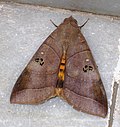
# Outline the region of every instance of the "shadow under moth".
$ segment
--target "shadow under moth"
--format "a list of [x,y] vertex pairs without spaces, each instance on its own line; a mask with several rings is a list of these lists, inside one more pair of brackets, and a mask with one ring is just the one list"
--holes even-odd
[[13,89],[10,100],[11,103],[22,104],[35,104],[42,103],[47,100],[53,97],[59,96],[65,100],[77,110],[102,117],[106,117],[108,108],[107,103],[107,99],[104,87],[99,74],[98,69],[91,52],[89,47],[85,39],[80,30],[81,26],[78,26],[77,22],[72,16],[63,20],[63,23],[56,27],[58,28],[52,32],[39,48],[21,74],[18,79]]

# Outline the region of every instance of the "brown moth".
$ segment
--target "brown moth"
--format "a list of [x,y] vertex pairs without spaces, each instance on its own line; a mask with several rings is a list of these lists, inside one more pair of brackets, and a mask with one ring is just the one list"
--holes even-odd
[[34,104],[43,103],[44,101],[56,96],[63,98],[65,100],[76,109],[76,110],[103,117],[107,115],[108,106],[107,108],[107,99],[105,91],[99,74],[98,69],[94,60],[92,54],[84,37],[81,32],[76,20],[72,17],[67,18],[58,26],[56,30],[52,32],[48,38],[44,41],[30,61],[18,79],[13,89],[10,100],[11,103],[22,104]]

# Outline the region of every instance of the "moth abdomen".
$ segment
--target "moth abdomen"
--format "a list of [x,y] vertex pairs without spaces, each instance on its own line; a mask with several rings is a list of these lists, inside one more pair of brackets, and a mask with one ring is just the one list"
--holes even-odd
[[65,72],[66,60],[66,53],[64,51],[63,53],[60,64],[59,69],[58,76],[57,85],[56,83],[56,88],[63,88],[63,84],[65,76]]

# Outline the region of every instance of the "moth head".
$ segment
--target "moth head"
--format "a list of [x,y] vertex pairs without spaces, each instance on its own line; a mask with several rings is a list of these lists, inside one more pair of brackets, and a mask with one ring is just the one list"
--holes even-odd
[[64,23],[65,24],[71,23],[69,24],[73,25],[71,26],[78,27],[77,20],[75,19],[71,16],[69,18],[65,18]]

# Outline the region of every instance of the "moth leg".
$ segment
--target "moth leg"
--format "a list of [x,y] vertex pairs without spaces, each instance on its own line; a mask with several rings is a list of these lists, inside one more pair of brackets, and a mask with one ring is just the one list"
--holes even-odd
[[80,29],[88,22],[89,18],[80,26],[79,25]]
[[50,20],[55,27],[58,27],[51,19]]

